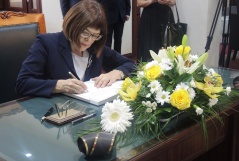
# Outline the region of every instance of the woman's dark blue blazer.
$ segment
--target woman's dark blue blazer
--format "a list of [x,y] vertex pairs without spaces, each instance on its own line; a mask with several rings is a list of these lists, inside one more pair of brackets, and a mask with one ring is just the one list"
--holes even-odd
[[[37,96],[50,97],[51,93],[59,79],[68,79],[72,77],[68,73],[69,71],[77,76],[73,63],[72,55],[71,51],[70,42],[66,38],[62,31],[58,33],[51,33],[39,35],[36,39],[29,51],[28,55],[26,59],[23,63],[16,82],[16,93],[20,96]],[[135,67],[135,63],[131,60],[123,56],[119,53],[105,46],[100,57],[98,59],[95,53],[92,53],[92,48],[88,48],[89,56],[91,62],[88,66],[85,72],[84,82],[98,76],[102,73],[102,69],[106,72],[116,69],[123,71],[127,76],[133,71]]]

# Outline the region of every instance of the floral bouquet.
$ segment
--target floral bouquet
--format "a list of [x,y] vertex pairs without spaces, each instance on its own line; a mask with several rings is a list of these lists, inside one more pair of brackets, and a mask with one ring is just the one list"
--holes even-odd
[[220,120],[220,118],[214,107],[222,95],[228,96],[231,90],[231,87],[223,88],[223,82],[222,77],[212,69],[206,67],[204,64],[209,54],[205,53],[200,56],[190,54],[191,48],[187,44],[187,37],[185,34],[182,40],[182,45],[159,50],[158,54],[152,51],[150,51],[153,60],[149,62],[140,62],[137,68],[137,71],[133,77],[125,79],[119,92],[120,97],[111,103],[106,103],[102,110],[101,121],[102,129],[107,132],[114,133],[119,133],[123,134],[130,133],[131,137],[139,135],[146,136],[158,136],[163,133],[164,129],[173,118],[180,113],[187,113],[195,120],[200,120],[202,125],[204,134],[208,134],[205,125],[205,121],[208,116],[214,116]]

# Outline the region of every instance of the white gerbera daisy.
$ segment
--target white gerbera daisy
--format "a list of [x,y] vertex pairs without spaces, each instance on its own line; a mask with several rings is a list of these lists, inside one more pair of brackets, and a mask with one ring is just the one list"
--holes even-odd
[[164,103],[169,103],[170,99],[170,92],[164,91],[160,92],[159,91],[156,95],[155,100],[158,102],[156,103],[161,103],[159,104],[164,105]]
[[127,103],[118,99],[117,99],[110,103],[107,102],[102,109],[101,121],[102,129],[107,132],[114,133],[118,133],[116,132],[124,133],[122,132],[126,131],[126,127],[130,127],[132,122],[128,121],[133,119],[133,115],[131,111],[130,113],[130,109],[128,105],[127,107]]
[[189,88],[189,86],[184,83],[181,82],[181,83],[176,86],[175,90],[180,90],[181,89],[188,90]]
[[150,87],[150,91],[152,94],[158,92],[162,90],[162,87],[159,81],[155,80],[151,82],[150,83],[147,87]]

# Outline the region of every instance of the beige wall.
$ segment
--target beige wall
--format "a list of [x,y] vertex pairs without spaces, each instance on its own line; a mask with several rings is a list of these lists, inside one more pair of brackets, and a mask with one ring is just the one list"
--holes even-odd
[[[213,19],[216,9],[218,1],[219,0],[177,0],[177,4],[180,16],[180,21],[182,22],[186,22],[188,25],[188,30],[187,34],[189,39],[189,45],[190,45],[192,49],[192,53],[197,54],[199,55],[204,53],[207,40],[207,36],[209,35],[210,30]],[[218,23],[216,27],[210,49],[208,52],[209,53],[209,57],[207,61],[207,65],[214,66],[218,66],[219,54],[219,44],[221,39],[220,30],[221,24],[221,20],[219,17]]]

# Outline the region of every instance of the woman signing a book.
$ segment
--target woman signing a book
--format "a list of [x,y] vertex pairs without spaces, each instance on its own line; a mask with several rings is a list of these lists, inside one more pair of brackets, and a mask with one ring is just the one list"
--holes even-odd
[[117,80],[123,79],[124,77],[129,75],[134,70],[135,64],[133,61],[123,56],[119,53],[111,49],[105,45],[107,33],[107,23],[105,14],[101,5],[96,0],[82,0],[71,8],[67,13],[63,21],[63,31],[56,33],[40,34],[36,39],[29,51],[27,58],[23,63],[16,82],[16,91],[19,96],[36,96],[49,97],[53,94],[58,93],[83,93],[87,88],[84,82],[92,79],[98,88],[112,85]]

